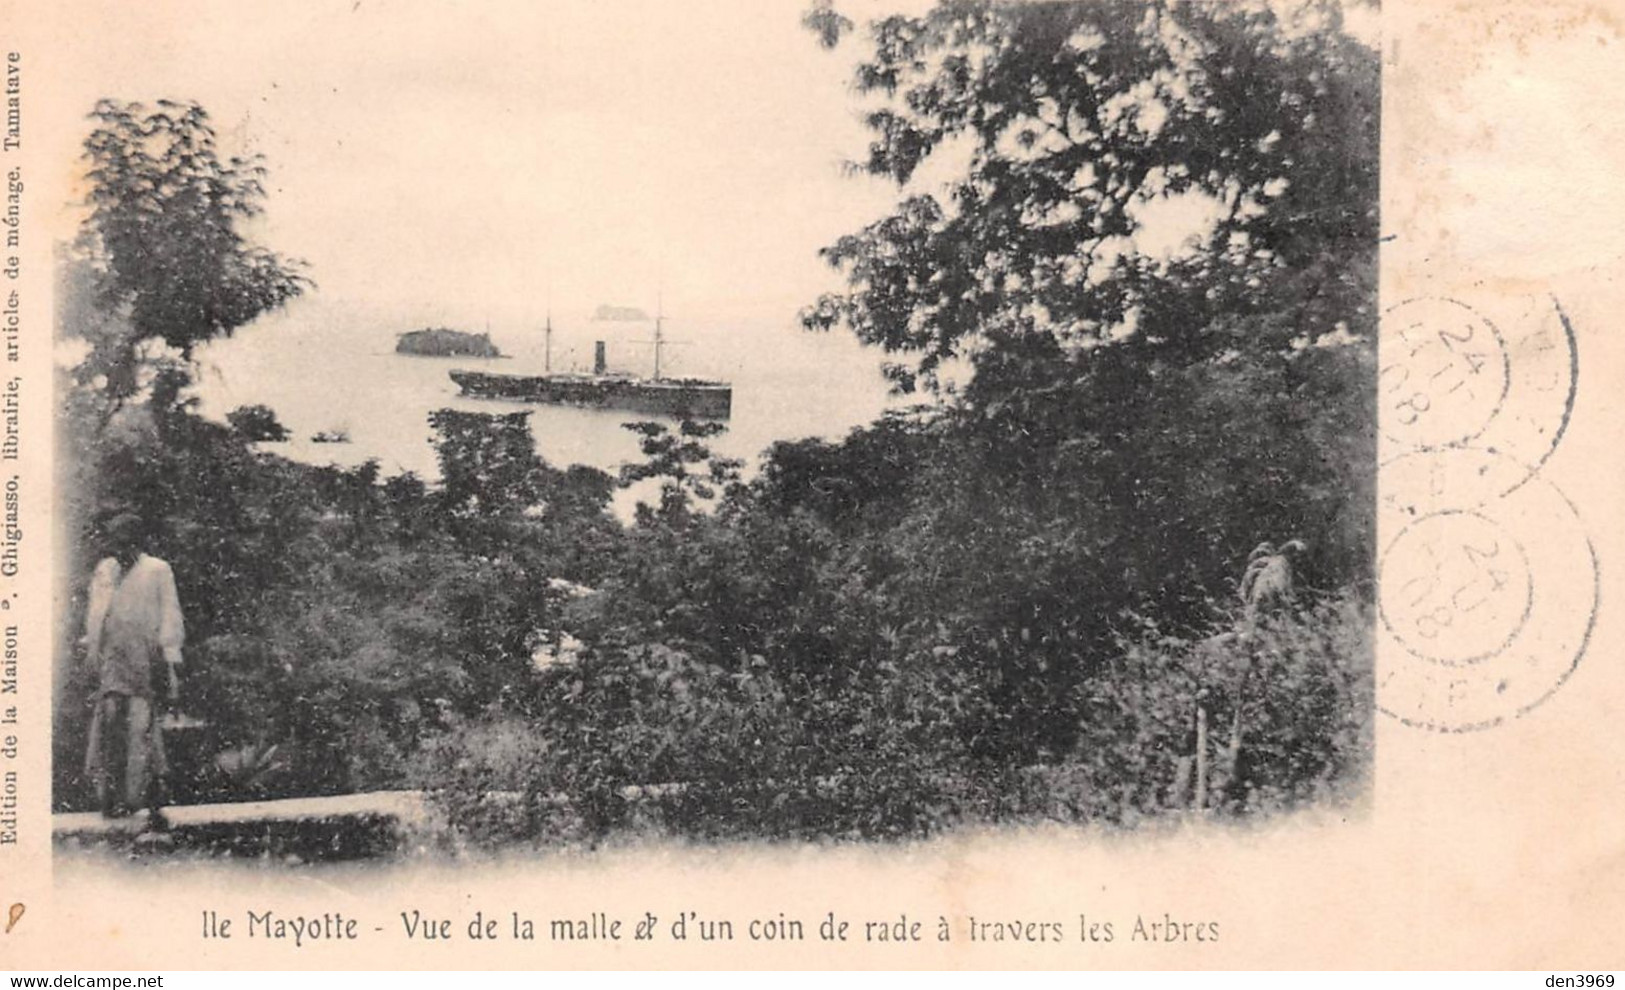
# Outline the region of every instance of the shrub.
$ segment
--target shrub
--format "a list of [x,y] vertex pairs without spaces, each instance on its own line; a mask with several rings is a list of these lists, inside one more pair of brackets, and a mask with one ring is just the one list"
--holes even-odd
[[1229,814],[1255,813],[1350,797],[1365,785],[1372,749],[1372,615],[1370,605],[1355,592],[1348,591],[1295,612],[1261,618],[1254,625],[1242,621],[1218,623],[1197,638],[1168,635],[1144,620],[1135,636],[1124,639],[1106,674],[1092,683],[1082,706],[1083,729],[1074,760],[1087,767],[1092,786],[1088,815],[1122,822],[1194,805],[1198,711],[1207,713],[1207,807]]
[[579,822],[572,820],[570,809],[549,790],[545,783],[552,779],[552,748],[544,731],[532,721],[492,712],[484,719],[457,722],[450,730],[427,741],[415,760],[412,777],[428,791],[458,835],[485,846],[523,839],[572,839],[583,835]]
[[279,422],[274,412],[270,407],[260,404],[238,407],[227,414],[227,422],[235,432],[247,442],[281,442],[289,439],[291,432]]

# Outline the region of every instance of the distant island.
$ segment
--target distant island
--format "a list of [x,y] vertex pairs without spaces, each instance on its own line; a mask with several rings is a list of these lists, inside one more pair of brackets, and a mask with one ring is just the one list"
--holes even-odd
[[649,322],[651,319],[645,311],[636,307],[601,304],[596,309],[591,319],[595,321],[640,322]]
[[504,356],[491,341],[488,333],[475,334],[444,328],[427,328],[397,334],[396,353],[420,356],[465,356],[495,358]]

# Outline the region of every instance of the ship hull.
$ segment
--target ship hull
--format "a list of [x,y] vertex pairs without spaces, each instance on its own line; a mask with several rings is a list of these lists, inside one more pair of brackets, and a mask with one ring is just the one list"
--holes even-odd
[[731,414],[731,386],[725,383],[686,379],[653,380],[614,376],[550,375],[533,376],[453,370],[450,375],[465,395],[473,397],[622,410],[682,418],[707,419],[728,419]]

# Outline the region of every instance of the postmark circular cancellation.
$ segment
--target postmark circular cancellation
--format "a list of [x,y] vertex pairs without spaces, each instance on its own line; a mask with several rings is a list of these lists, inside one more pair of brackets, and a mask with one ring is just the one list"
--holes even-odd
[[1385,542],[1378,552],[1379,601],[1378,709],[1408,725],[1442,731],[1466,731],[1492,727],[1537,707],[1566,681],[1584,653],[1595,619],[1599,584],[1596,554],[1572,502],[1540,472],[1560,444],[1572,416],[1578,383],[1578,354],[1573,330],[1555,300],[1533,300],[1500,325],[1464,302],[1436,297],[1406,300],[1383,314],[1378,418],[1385,446],[1378,495]]
[[1470,449],[1509,456],[1535,473],[1559,446],[1572,415],[1578,383],[1578,351],[1572,327],[1555,300],[1529,300],[1506,321],[1507,331],[1474,308],[1453,298],[1425,297],[1403,301],[1383,313],[1380,343],[1379,426],[1394,451],[1413,452]]

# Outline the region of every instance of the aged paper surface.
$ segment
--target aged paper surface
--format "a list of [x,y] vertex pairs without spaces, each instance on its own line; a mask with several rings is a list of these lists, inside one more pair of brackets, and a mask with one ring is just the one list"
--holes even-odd
[[[1193,824],[1123,834],[1066,827],[961,833],[912,844],[630,845],[470,862],[419,860],[282,869],[249,859],[153,863],[52,855],[49,791],[53,564],[51,424],[51,243],[70,236],[76,151],[90,99],[135,96],[166,85],[201,94],[239,58],[284,59],[288,79],[301,75],[301,50],[349,49],[358,64],[417,36],[391,34],[394,10],[348,29],[339,4],[266,5],[35,3],[8,0],[0,17],[0,59],[20,68],[22,145],[0,157],[25,186],[18,276],[0,285],[19,292],[21,405],[20,574],[3,578],[19,657],[16,724],[0,725],[8,797],[16,787],[16,842],[0,845],[0,902],[13,916],[0,944],[5,969],[522,967],[1517,968],[1571,972],[1625,967],[1618,919],[1625,915],[1625,808],[1621,632],[1609,577],[1625,554],[1616,517],[1622,491],[1621,408],[1613,389],[1625,362],[1614,324],[1625,303],[1618,278],[1625,242],[1616,177],[1625,173],[1625,13],[1608,4],[1392,2],[1383,9],[1382,308],[1397,319],[1383,329],[1383,376],[1401,353],[1415,363],[1392,374],[1428,374],[1423,338],[1466,312],[1500,340],[1509,383],[1493,419],[1501,430],[1474,458],[1417,462],[1427,443],[1385,402],[1378,551],[1388,618],[1404,608],[1387,583],[1437,578],[1418,519],[1467,528],[1462,541],[1503,533],[1522,549],[1523,649],[1478,664],[1504,641],[1495,629],[1453,627],[1431,645],[1461,666],[1419,664],[1403,633],[1378,634],[1376,766],[1371,799],[1351,813],[1301,813],[1253,827]],[[210,938],[208,918],[265,913],[358,920],[354,939]],[[657,937],[570,942],[513,939],[512,918],[590,917],[599,912],[629,932],[648,919]],[[442,46],[421,58],[470,59],[504,6],[415,5],[433,11]],[[436,175],[447,197],[526,196],[527,174],[470,164],[468,174]],[[1088,941],[1097,919],[1125,932],[1139,918],[1209,925],[1211,941]],[[918,943],[820,938],[815,931],[831,915],[838,922],[922,922]],[[1011,944],[970,940],[971,919],[1055,923],[1061,940]],[[313,110],[310,141],[380,141],[439,117],[387,119],[371,134],[330,133]],[[673,920],[732,920],[741,935],[726,943],[671,938]],[[789,943],[743,937],[750,921],[802,920],[808,937]],[[339,225],[348,199],[384,195],[361,176],[330,193]],[[428,940],[402,932],[410,915],[450,921],[448,938]],[[466,232],[414,228],[407,219],[392,234],[455,246]],[[1477,486],[1463,510],[1437,516],[1445,489]],[[231,123],[253,99],[220,87]],[[496,922],[495,937],[469,938],[475,918]],[[613,86],[615,46],[605,43],[606,86]],[[503,173],[513,177],[498,189],[467,186]],[[673,80],[681,101],[712,99]],[[379,87],[412,87],[411,76],[376,81]],[[952,939],[937,941],[939,917],[951,920]],[[788,115],[802,94],[781,93]],[[427,108],[441,95],[413,94]]]

